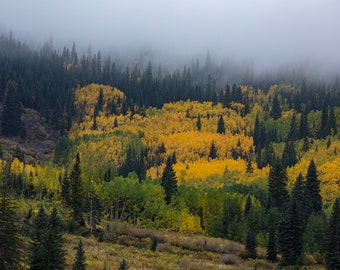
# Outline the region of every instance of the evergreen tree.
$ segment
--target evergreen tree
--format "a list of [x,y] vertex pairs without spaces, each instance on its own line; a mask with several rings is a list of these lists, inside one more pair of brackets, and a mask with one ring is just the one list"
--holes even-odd
[[84,248],[83,250],[83,244],[81,238],[78,243],[75,259],[74,263],[72,267],[72,270],[84,270],[86,269],[86,265],[85,260],[86,260]]
[[306,136],[303,138],[303,142],[302,151],[307,152],[310,148],[309,138]]
[[44,246],[45,257],[47,269],[65,269],[65,251],[63,248],[63,235],[62,230],[63,230],[62,226],[62,222],[58,216],[56,208],[54,207],[48,221],[48,226],[44,241],[43,240]]
[[330,128],[328,116],[328,104],[326,100],[324,100],[322,107],[321,124],[319,134],[320,138],[325,138],[328,134],[329,136],[329,130]]
[[299,135],[299,131],[296,120],[296,114],[294,111],[290,125],[290,130],[288,136],[288,141],[294,141],[298,139]]
[[118,122],[117,117],[115,117],[114,122],[114,126],[112,127],[117,128],[118,126]]
[[23,243],[20,237],[20,230],[21,230],[18,217],[17,218],[16,211],[17,207],[14,200],[13,196],[10,190],[5,183],[8,182],[4,179],[1,179],[0,182],[0,269],[5,270],[11,270],[22,269],[22,259],[23,251],[22,253]]
[[71,187],[72,202],[73,216],[74,220],[81,226],[84,226],[85,224],[82,213],[83,209],[83,190],[82,186],[81,175],[80,162],[79,153],[77,153],[76,157],[76,161],[74,165],[70,175]]
[[293,198],[290,205],[288,211],[284,215],[279,225],[279,241],[280,251],[282,255],[283,265],[290,265],[301,264],[303,260],[303,229],[301,223],[301,219],[299,210],[295,200]]
[[277,159],[275,163],[270,169],[269,177],[268,182],[269,202],[274,205],[271,206],[276,207],[281,211],[283,211],[286,206],[289,199],[289,197],[288,193],[286,189],[287,181],[288,181],[287,174],[285,169],[282,165],[279,159]]
[[332,132],[332,136],[333,135],[337,134],[337,129],[336,118],[334,110],[334,106],[332,106],[330,107],[329,118],[329,125],[330,131]]
[[85,210],[86,211],[88,212],[88,220],[90,228],[89,230],[91,234],[92,233],[95,231],[96,227],[101,221],[101,217],[103,209],[103,206],[102,206],[98,197],[95,193],[93,189],[92,191],[90,191],[89,197],[86,203]]
[[212,159],[216,159],[217,157],[217,151],[214,141],[212,141],[210,148],[209,155],[208,157]]
[[71,185],[70,181],[68,177],[67,171],[65,171],[61,186],[62,186],[61,195],[62,200],[66,206],[72,206],[71,191]]
[[119,267],[118,270],[127,270],[129,268],[127,263],[124,258],[121,262]]
[[199,112],[197,119],[196,126],[198,131],[201,131],[201,128],[202,126],[200,113]]
[[273,144],[268,139],[265,144],[265,145],[261,162],[262,162],[261,166],[264,167],[268,165],[273,166],[275,163],[277,159],[275,153]]
[[7,83],[7,87],[4,102],[2,116],[1,129],[2,135],[7,136],[18,136],[25,137],[25,128],[23,123],[21,120],[21,114],[22,110],[19,101],[19,95],[18,84],[12,80]]
[[282,113],[279,100],[277,95],[275,93],[274,99],[273,97],[272,109],[270,113],[270,115],[274,120],[278,120],[281,116]]
[[297,160],[295,148],[293,141],[287,141],[285,144],[284,150],[282,156],[282,164],[285,168],[293,166],[297,163]]
[[175,172],[173,166],[171,158],[168,158],[162,175],[161,184],[164,189],[165,193],[165,200],[167,204],[170,204],[172,196],[177,192],[177,181]]
[[252,203],[250,195],[248,195],[247,198],[244,210],[244,216],[246,219],[249,214],[252,206]]
[[258,114],[256,114],[256,117],[254,127],[254,133],[253,138],[255,149],[256,152],[260,151],[262,147],[261,142],[261,125],[260,123]]
[[257,245],[256,236],[252,227],[248,228],[245,245],[245,249],[249,258],[255,259],[257,257],[257,253],[256,249]]
[[318,180],[316,167],[313,159],[312,159],[309,165],[306,177],[306,191],[305,189],[306,198],[308,206],[307,207],[306,212],[308,216],[313,213],[317,213],[322,211],[322,198],[320,194],[320,181]]
[[303,110],[301,114],[300,122],[299,133],[300,134],[300,138],[304,138],[309,136],[310,134],[309,126],[308,121],[308,112],[307,114],[306,110]]
[[275,231],[273,228],[270,228],[269,234],[269,238],[266,252],[267,256],[267,259],[273,262],[275,262],[277,259],[277,242],[276,238],[277,238]]
[[334,203],[332,213],[329,221],[328,234],[326,250],[326,264],[327,270],[339,270],[340,268],[340,197],[338,197]]
[[48,224],[48,216],[46,213],[44,208],[40,205],[38,213],[36,217],[34,218],[33,223],[33,230],[31,236],[31,240],[29,249],[30,253],[30,269],[33,270],[47,269],[45,265],[44,255],[44,244],[46,232]]
[[221,114],[218,121],[217,132],[217,133],[224,134],[225,134],[225,124],[222,116]]

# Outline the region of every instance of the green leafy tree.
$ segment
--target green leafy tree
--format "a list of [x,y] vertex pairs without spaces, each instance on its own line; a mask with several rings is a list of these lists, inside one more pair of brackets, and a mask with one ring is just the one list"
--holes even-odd
[[85,261],[86,259],[85,252],[83,248],[83,244],[81,238],[78,243],[75,259],[74,263],[72,267],[72,270],[84,270],[86,269],[86,265]]
[[12,194],[10,190],[5,183],[4,179],[1,179],[0,186],[0,269],[7,270],[11,270],[22,269],[23,250],[23,243],[20,237],[20,229],[19,220],[16,214],[17,207],[14,199]]
[[62,136],[58,138],[54,152],[54,158],[55,162],[59,165],[64,165],[67,163],[69,156],[70,150],[72,147],[72,141],[68,138],[64,136]]
[[326,266],[328,270],[339,270],[340,268],[340,197],[338,197],[335,202],[333,206],[333,209],[330,218],[329,222],[327,242],[326,251]]
[[83,217],[83,192],[81,176],[80,162],[79,153],[77,153],[76,157],[76,161],[74,165],[70,175],[71,187],[72,207],[73,211],[73,218],[77,223],[78,225],[82,226],[86,225],[85,224]]
[[171,157],[168,157],[164,170],[162,175],[161,184],[164,189],[165,193],[165,200],[167,204],[170,204],[172,196],[177,192],[177,182],[176,175],[174,170],[172,161]]
[[289,200],[289,197],[288,193],[286,189],[287,182],[288,180],[286,170],[282,165],[282,164],[278,158],[275,163],[270,169],[269,178],[268,177],[269,206],[276,207],[282,212],[285,208]]
[[220,115],[218,122],[217,129],[217,133],[224,134],[225,134],[225,125],[222,115]]
[[307,223],[306,226],[304,234],[304,251],[307,253],[312,254],[316,252],[318,252],[322,254],[324,254],[325,250],[325,246],[327,233],[328,223],[325,215],[323,214],[317,213],[319,214],[312,214],[309,218]]
[[307,173],[306,178],[306,191],[305,189],[306,199],[308,204],[308,208],[306,210],[308,216],[313,213],[318,213],[322,211],[322,198],[320,194],[320,182],[318,179],[317,174],[317,170],[313,158],[310,162]]

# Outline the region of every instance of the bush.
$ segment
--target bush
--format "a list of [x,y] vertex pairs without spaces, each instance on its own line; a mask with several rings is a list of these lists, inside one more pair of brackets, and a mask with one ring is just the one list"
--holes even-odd
[[221,262],[227,265],[232,265],[239,264],[239,257],[235,255],[231,254],[226,254],[221,257]]

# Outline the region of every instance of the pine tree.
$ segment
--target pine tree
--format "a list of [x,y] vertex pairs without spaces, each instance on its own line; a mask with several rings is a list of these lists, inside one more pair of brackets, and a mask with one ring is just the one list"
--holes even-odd
[[70,206],[72,205],[71,194],[71,189],[70,191],[71,186],[69,185],[71,185],[70,181],[68,177],[67,171],[65,171],[64,176],[62,180],[62,185],[61,196],[62,200],[66,206]]
[[285,169],[282,165],[279,159],[277,159],[275,163],[270,169],[269,177],[268,182],[269,201],[273,204],[272,206],[278,208],[281,212],[285,208],[288,202],[289,198],[289,197],[288,193],[286,189],[287,181],[288,181],[287,174]]
[[306,152],[308,151],[310,147],[309,139],[306,135],[303,139],[303,142],[302,151]]
[[198,131],[201,131],[201,128],[202,126],[200,113],[199,112],[197,119],[196,126]]
[[246,173],[251,174],[254,172],[253,165],[252,167],[252,162],[250,158],[247,159],[246,169]]
[[309,165],[306,177],[306,189],[305,191],[308,207],[306,210],[306,214],[307,212],[308,216],[313,213],[318,213],[322,211],[322,198],[320,194],[320,181],[318,180],[316,167],[313,159],[312,159]]
[[310,134],[309,126],[308,121],[308,112],[307,114],[306,110],[303,110],[301,114],[299,130],[300,138],[304,138],[309,136]]
[[117,117],[115,117],[114,122],[114,126],[112,127],[117,128],[118,128],[118,122]]
[[296,120],[296,114],[294,111],[294,113],[291,120],[290,126],[290,130],[288,136],[288,141],[294,141],[298,139],[299,135],[299,131]]
[[2,117],[1,128],[2,135],[7,136],[18,136],[25,137],[25,128],[23,123],[21,120],[21,110],[22,112],[21,106],[19,102],[19,95],[18,84],[12,80],[7,83],[7,87],[4,101]]
[[244,210],[244,216],[246,219],[249,214],[252,206],[252,203],[250,195],[248,195],[247,198]]
[[225,124],[222,116],[221,114],[218,121],[217,132],[217,133],[224,134],[225,134]]
[[208,157],[212,159],[216,159],[217,157],[217,151],[214,141],[212,141],[210,148],[209,155]]
[[78,243],[77,250],[74,263],[72,267],[72,270],[84,270],[86,269],[86,265],[85,260],[86,260],[84,248],[83,250],[83,244],[81,238]]
[[273,228],[270,228],[269,234],[269,238],[266,252],[268,260],[274,262],[277,260],[277,242],[276,238],[277,238],[275,231]]
[[162,176],[161,183],[162,187],[163,186],[165,193],[165,200],[167,204],[170,204],[172,196],[177,192],[177,181],[175,172],[173,166],[172,161],[170,157],[168,157]]
[[284,150],[282,156],[282,164],[285,168],[293,166],[297,163],[297,160],[295,148],[293,141],[287,141],[285,144]]
[[334,110],[334,106],[332,106],[330,107],[329,118],[329,126],[330,130],[332,133],[332,135],[336,135],[337,133],[337,129],[336,118]]
[[270,113],[270,115],[274,120],[278,120],[281,116],[282,113],[279,100],[277,95],[275,93],[274,99],[273,97],[272,109]]
[[11,270],[22,269],[23,266],[21,265],[23,252],[22,253],[23,243],[20,237],[20,230],[21,230],[18,217],[17,218],[16,211],[17,207],[14,200],[10,190],[5,184],[6,180],[2,179],[0,181],[0,269],[5,270]]
[[284,215],[279,225],[279,241],[280,251],[282,255],[283,265],[290,265],[301,264],[303,260],[303,229],[302,227],[300,213],[297,206],[296,202],[293,198],[290,204],[288,211]]
[[124,258],[121,262],[119,267],[118,270],[127,270],[129,268],[127,263],[125,259]]
[[251,228],[248,228],[245,245],[245,249],[249,258],[255,259],[257,257],[257,253],[256,249],[257,245],[256,236],[254,232],[253,228],[249,227]]
[[65,256],[66,254],[63,248],[63,243],[62,222],[58,216],[56,208],[53,208],[51,215],[49,217],[47,230],[44,241],[44,247],[45,257],[47,269],[60,269],[60,270],[65,268]]
[[46,233],[48,224],[48,216],[46,213],[44,208],[40,204],[39,210],[37,215],[33,221],[33,230],[31,234],[31,240],[29,250],[30,270],[41,270],[45,269],[47,270],[45,258],[44,259],[45,253],[44,246]]
[[340,197],[338,197],[334,203],[332,213],[330,217],[328,230],[328,234],[325,260],[326,258],[326,264],[327,270],[339,270],[340,268]]
[[76,157],[76,161],[70,175],[71,187],[72,202],[73,216],[74,220],[81,226],[84,226],[85,224],[82,213],[83,209],[83,190],[82,186],[81,175],[80,162],[79,153],[77,153]]
[[323,102],[322,108],[321,123],[319,134],[320,138],[325,138],[328,134],[329,136],[329,128],[330,130],[328,115],[328,104],[326,100],[326,98]]

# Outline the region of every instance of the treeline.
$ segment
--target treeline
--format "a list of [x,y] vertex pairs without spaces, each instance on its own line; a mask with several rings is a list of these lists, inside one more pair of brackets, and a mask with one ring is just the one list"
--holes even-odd
[[[190,65],[172,72],[160,68],[156,69],[150,61],[144,69],[139,66],[122,66],[118,63],[113,62],[111,57],[103,57],[100,51],[94,54],[78,53],[74,43],[71,49],[66,47],[60,52],[54,49],[51,42],[47,42],[39,50],[31,48],[23,42],[16,40],[12,34],[7,35],[1,34],[0,39],[0,102],[4,102],[4,112],[7,116],[2,119],[7,122],[2,123],[2,135],[24,136],[25,132],[21,129],[20,116],[21,106],[38,110],[55,129],[64,131],[70,128],[74,114],[73,102],[74,98],[74,89],[79,85],[83,86],[92,83],[104,84],[114,86],[122,90],[127,98],[124,108],[135,112],[136,104],[141,108],[150,106],[161,107],[164,103],[188,99],[192,100],[222,102],[227,108],[235,103],[243,105],[242,113],[247,114],[249,110],[249,106],[252,102],[251,91],[244,93],[238,85],[226,83],[225,87],[220,87],[223,80],[223,68],[213,64],[208,56],[205,65],[201,66],[197,60]],[[289,108],[293,108],[298,112],[304,110],[306,114],[311,110],[320,110],[326,105],[331,107],[340,105],[339,80],[327,86],[323,83],[310,83],[301,79],[300,81],[287,79],[287,83],[294,83],[299,92],[281,92],[278,101],[275,97],[273,105],[278,104]],[[273,83],[270,79],[264,82],[263,80],[251,81],[244,79],[241,83],[253,83],[255,91],[261,89],[265,92],[269,91],[269,86]],[[19,123],[18,130],[12,127],[9,121]],[[271,110],[268,103],[265,110]]]

